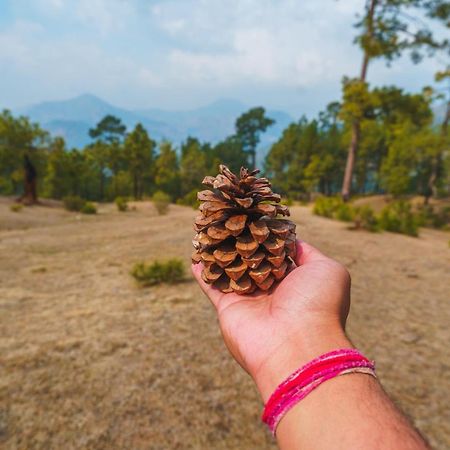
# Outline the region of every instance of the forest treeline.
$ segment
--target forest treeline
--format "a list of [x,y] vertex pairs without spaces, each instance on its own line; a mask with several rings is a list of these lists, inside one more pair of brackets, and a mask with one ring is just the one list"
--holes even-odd
[[[289,198],[307,200],[313,192],[332,195],[341,191],[351,131],[350,118],[355,107],[352,96],[358,96],[358,106],[364,101],[361,116],[361,137],[353,178],[353,192],[357,194],[387,193],[396,196],[416,194],[426,197],[449,195],[450,177],[449,139],[447,131],[448,115],[440,125],[435,123],[431,107],[432,97],[426,92],[415,94],[406,93],[394,86],[354,92],[355,88],[350,82],[344,89],[344,103],[330,103],[326,109],[313,119],[302,118],[288,126],[269,150],[263,168],[277,190]],[[274,122],[267,117],[263,108],[253,108],[236,119],[235,133],[215,145],[191,137],[186,139],[178,149],[169,141],[155,142],[142,125],[138,124],[128,132],[118,117],[106,116],[90,132],[92,143],[81,149],[68,149],[62,137],[53,138],[37,124],[32,123],[25,117],[14,117],[8,110],[0,114],[0,192],[5,195],[19,195],[23,188],[23,158],[26,153],[37,170],[38,191],[41,196],[59,199],[73,194],[89,200],[109,201],[119,196],[132,197],[138,200],[159,190],[169,194],[171,198],[189,204],[193,202],[201,181],[206,174],[216,174],[219,163],[224,163],[237,170],[243,165],[252,165],[260,134]]]
[[[438,24],[447,30],[450,25],[450,4],[443,0],[366,0],[364,10],[356,24],[357,33],[355,40],[363,53],[359,76],[343,78],[341,100],[330,103],[316,118],[303,117],[288,126],[268,151],[262,169],[271,180],[275,189],[291,199],[309,199],[312,193],[331,195],[340,193],[345,201],[352,194],[388,193],[394,196],[423,195],[427,202],[430,197],[450,196],[450,166],[448,126],[450,118],[450,94],[438,88],[424,87],[421,92],[406,92],[395,85],[371,86],[368,80],[368,71],[372,60],[382,59],[390,64],[407,52],[417,64],[426,56],[436,57],[442,67],[436,74],[436,82],[450,82],[449,40],[431,31]],[[234,133],[219,143],[213,144],[189,137],[177,149],[168,139],[157,143],[140,123],[128,131],[119,118],[107,115],[89,132],[92,142],[82,149],[68,149],[62,137],[52,137],[37,124],[24,117],[16,117],[5,109],[0,115],[0,195],[19,195],[23,189],[24,159],[37,175],[36,181],[39,195],[56,199],[75,195],[88,200],[109,201],[119,196],[140,199],[157,191],[167,193],[173,201],[189,204],[195,201],[195,195],[205,174],[216,174],[219,163],[228,164],[232,170],[238,170],[242,165],[254,168],[261,134],[274,123],[261,106],[251,109],[236,119]],[[445,109],[441,123],[436,123],[431,106],[441,103]]]

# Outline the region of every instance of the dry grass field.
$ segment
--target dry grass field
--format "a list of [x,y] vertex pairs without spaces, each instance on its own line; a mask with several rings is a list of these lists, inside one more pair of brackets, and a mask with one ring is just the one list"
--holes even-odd
[[[191,278],[179,285],[139,289],[129,274],[132,265],[139,260],[180,256],[189,264],[194,210],[172,205],[167,216],[158,216],[150,202],[136,203],[137,211],[118,213],[113,205],[101,205],[97,217],[66,212],[56,204],[24,208],[18,214],[9,210],[10,200],[0,198],[0,448],[5,449],[273,449],[275,445],[259,420],[262,404],[251,381],[231,359],[223,345],[212,308]],[[343,223],[313,216],[307,207],[292,207],[300,236],[342,262],[350,269],[353,278],[352,309],[347,331],[359,348],[377,361],[378,373],[386,389],[436,449],[450,448],[450,411],[449,390],[450,368],[450,262],[449,233],[422,229],[420,239],[387,233],[373,234],[348,230]]]

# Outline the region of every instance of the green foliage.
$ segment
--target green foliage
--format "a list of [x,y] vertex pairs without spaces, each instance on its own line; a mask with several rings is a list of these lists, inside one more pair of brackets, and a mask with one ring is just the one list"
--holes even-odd
[[[107,187],[106,191],[106,195],[108,199],[114,199],[118,197],[128,197],[133,195],[134,191],[133,181],[132,181],[130,172],[125,169],[121,169],[111,178],[110,182]],[[148,191],[151,187],[150,184]]]
[[98,213],[97,212],[97,209],[95,205],[91,202],[85,202],[85,203],[81,209],[80,212],[84,214],[89,214],[89,215]]
[[422,1],[418,0],[387,0],[366,2],[364,11],[356,25],[360,31],[355,40],[360,46],[368,59],[383,58],[389,62],[401,56],[404,51],[409,51],[412,61],[419,62],[425,54],[429,54],[448,45],[447,41],[434,38],[427,23],[421,19],[422,15],[426,15],[431,19],[439,20],[447,25],[449,18],[449,9],[447,0]]
[[373,101],[369,90],[368,83],[359,79],[354,79],[344,78],[343,83],[343,103],[339,113],[340,118],[346,122],[350,123],[371,117],[373,113]]
[[88,202],[80,197],[78,196],[67,196],[63,198],[64,206],[66,210],[74,212],[80,212],[84,214],[96,214],[97,210],[96,206],[92,202]]
[[89,136],[94,139],[105,142],[109,143],[118,142],[122,139],[126,131],[126,126],[122,123],[120,119],[112,115],[106,115],[96,126],[95,128],[89,130]]
[[265,116],[265,109],[261,107],[257,107],[251,109],[243,114],[237,119],[235,124],[236,134],[236,138],[241,142],[243,150],[250,156],[250,162],[251,168],[255,168],[256,158],[256,148],[260,140],[260,134],[264,132],[267,128],[275,123],[274,120]]
[[153,182],[154,169],[155,151],[156,143],[152,140],[150,138],[145,128],[139,123],[131,133],[127,135],[124,145],[124,154],[126,159],[127,165],[133,184],[133,194],[135,199],[141,199],[144,192],[144,183],[146,178]]
[[343,202],[340,197],[319,197],[315,202],[313,210],[314,214],[347,222],[353,222],[356,229],[363,229],[374,232],[374,231],[383,230],[405,234],[413,236],[417,236],[420,223],[419,217],[413,213],[411,205],[405,201],[395,201],[387,205],[378,216],[377,216],[370,205],[356,206]]
[[120,197],[122,196],[116,197],[115,202],[115,203],[119,212],[124,212],[128,211],[128,200],[126,197]]
[[411,205],[407,202],[403,200],[399,200],[391,203],[384,207],[379,216],[378,221],[380,229],[393,232],[405,234],[412,236],[418,236],[419,221],[412,211]]
[[211,174],[215,171],[220,163],[224,163],[235,173],[239,172],[240,167],[247,165],[248,154],[244,151],[242,143],[236,136],[231,136],[219,143],[213,148],[214,158],[210,166]]
[[63,200],[64,206],[66,210],[76,212],[80,212],[85,205],[86,201],[80,197],[72,195],[73,196],[67,196],[63,198]]
[[374,211],[369,205],[359,206],[354,206],[348,203],[344,203],[340,197],[318,197],[315,202],[313,210],[314,214],[347,222],[353,222],[356,229],[364,229],[370,231],[378,231],[378,221]]
[[336,192],[342,180],[345,157],[345,149],[342,143],[342,129],[337,122],[337,109],[335,104],[330,104],[326,112],[321,113],[318,120],[309,121],[305,118],[288,126],[284,131],[282,136],[272,147],[267,156],[265,168],[266,173],[273,183],[275,189],[294,198],[299,199],[308,195],[312,192],[321,192],[328,195]]
[[44,192],[45,196],[56,199],[60,199],[70,194],[72,185],[71,159],[69,154],[66,149],[64,138],[58,137],[51,143],[49,154],[47,160],[47,168],[46,175],[44,179]]
[[206,174],[209,170],[207,163],[207,156],[198,139],[188,138],[184,145],[183,144],[180,165],[181,194],[183,197],[195,190],[199,190],[201,187],[201,182]]
[[313,213],[317,215],[330,218],[334,218],[338,210],[341,209],[344,204],[340,197],[327,197],[321,196],[316,199],[313,209]]
[[190,192],[180,199],[177,200],[177,204],[185,206],[189,206],[195,209],[199,207],[200,203],[197,198],[197,193],[198,191],[199,190],[195,189]]
[[340,203],[336,208],[335,215],[334,215],[336,219],[342,221],[346,222],[350,222],[353,220],[354,216],[354,210],[352,206],[350,204],[346,203]]
[[450,207],[448,206],[440,208],[431,206],[430,204],[419,207],[417,214],[417,218],[420,226],[446,230],[450,229]]
[[152,197],[152,199],[153,203],[159,215],[163,215],[167,214],[171,200],[170,196],[164,192],[160,191],[156,191]]
[[377,231],[379,229],[378,222],[377,218],[373,209],[373,208],[368,205],[364,205],[360,206],[353,207],[353,222],[356,229],[362,229],[373,232]]
[[[368,85],[347,80],[344,103],[332,102],[315,120],[303,118],[287,127],[280,138],[270,149],[265,162],[265,174],[271,181],[275,190],[293,200],[308,201],[319,193],[329,196],[339,192],[345,166],[346,148],[350,135],[351,121],[357,118],[360,122],[361,136],[354,173],[354,187],[357,193],[387,193],[397,196],[420,194],[427,198],[450,195],[450,177],[449,139],[445,121],[439,129],[433,127],[429,93],[409,94],[394,86],[369,89]],[[251,146],[257,144],[261,132],[269,126],[263,109],[257,108],[242,115],[236,123],[236,133],[213,146],[188,137],[179,151],[168,141],[159,143],[159,151],[143,126],[139,124],[125,137],[123,125],[115,120],[102,120],[95,133],[95,141],[82,149],[68,149],[62,138],[50,138],[48,134],[24,117],[15,117],[7,111],[0,114],[0,194],[19,195],[23,192],[24,171],[23,158],[27,154],[37,170],[38,191],[41,196],[60,199],[73,196],[92,201],[112,201],[118,197],[136,197],[150,196],[156,191],[162,191],[170,196],[171,201],[192,205],[196,202],[193,192],[202,189],[201,182],[205,175],[215,175],[220,163],[228,164],[236,173],[247,161]],[[340,219],[349,220],[349,209],[345,206],[334,212]]]
[[3,110],[0,114],[0,194],[11,195],[16,195],[22,192],[24,157],[27,155],[37,171],[39,187],[41,182],[39,175],[45,172],[47,152],[46,154],[46,148],[50,139],[48,133],[41,129],[39,125],[31,122],[28,118],[22,116],[14,117],[9,110]]
[[17,213],[22,211],[23,209],[23,205],[19,203],[15,203],[11,205],[10,206],[10,211],[15,212]]
[[179,196],[180,186],[179,167],[177,154],[170,142],[164,141],[160,144],[159,154],[156,160],[155,167],[155,183],[156,189],[168,193],[171,198],[176,198]]
[[164,283],[175,284],[184,281],[185,277],[185,268],[182,260],[177,258],[173,258],[166,261],[155,261],[150,264],[148,264],[141,262],[135,264],[130,273],[141,286],[149,286]]

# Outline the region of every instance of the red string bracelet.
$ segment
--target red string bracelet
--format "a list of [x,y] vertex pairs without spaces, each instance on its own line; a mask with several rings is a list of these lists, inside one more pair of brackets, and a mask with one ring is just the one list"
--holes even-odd
[[269,399],[266,404],[263,412],[262,419],[269,427],[273,435],[275,435],[277,425],[285,414],[296,404],[326,380],[348,373],[365,373],[376,377],[375,372],[375,363],[369,360],[365,357],[356,349],[339,349],[324,354],[314,359],[297,370],[278,386]]

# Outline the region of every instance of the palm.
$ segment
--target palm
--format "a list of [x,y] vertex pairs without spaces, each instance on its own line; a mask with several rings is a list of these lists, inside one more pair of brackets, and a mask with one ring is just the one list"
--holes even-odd
[[194,273],[202,288],[209,297],[217,309],[221,328],[227,346],[239,363],[253,376],[277,350],[291,340],[303,338],[318,322],[331,319],[338,319],[345,321],[349,305],[349,280],[341,266],[306,244],[299,242],[299,250],[296,262],[301,266],[295,268],[271,293],[262,293],[246,296],[235,294],[224,294],[203,282],[199,276],[201,268],[194,266]]

